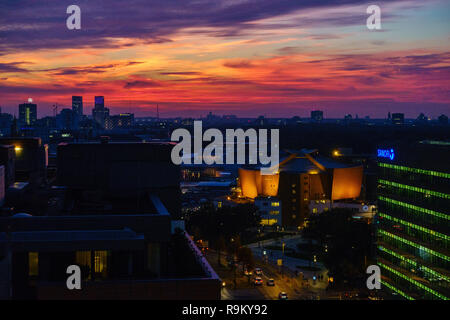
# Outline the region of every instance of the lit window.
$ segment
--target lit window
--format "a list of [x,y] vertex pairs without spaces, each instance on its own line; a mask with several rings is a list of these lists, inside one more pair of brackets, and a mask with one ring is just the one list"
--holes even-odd
[[77,251],[76,254],[76,264],[79,265],[82,271],[81,271],[83,275],[86,274],[88,279],[92,278],[91,277],[91,251]]
[[279,202],[272,202],[272,206],[275,207],[279,207],[280,203],[279,205]]
[[94,261],[95,265],[94,266],[96,275],[97,274],[101,274],[106,277],[107,269],[108,252],[106,251],[95,251],[94,254]]
[[39,263],[38,252],[30,252],[28,253],[29,271],[29,276],[38,276],[39,272]]

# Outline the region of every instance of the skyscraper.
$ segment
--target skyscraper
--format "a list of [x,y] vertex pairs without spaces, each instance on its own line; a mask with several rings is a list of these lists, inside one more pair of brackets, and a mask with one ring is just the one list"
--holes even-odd
[[82,96],[72,96],[72,110],[74,114],[75,115],[80,118],[83,114],[83,105]]
[[104,128],[106,127],[106,123],[109,117],[109,109],[104,107],[104,97],[102,96],[95,96],[95,105],[93,111],[92,109],[92,113],[93,119],[102,127],[100,128]]
[[23,125],[32,125],[36,122],[37,118],[37,105],[32,103],[32,99],[30,98],[29,97],[28,102],[29,103],[24,103],[19,105],[19,122]]
[[448,300],[450,296],[449,286],[450,280],[450,256],[449,251],[450,230],[449,226],[450,214],[450,168],[448,162],[450,155],[450,143],[435,141],[423,141],[406,145],[385,145],[378,149],[378,166],[379,170],[378,189],[378,206],[379,210],[376,217],[377,237],[377,262],[381,270],[382,287],[386,288],[407,299],[441,299]]
[[104,96],[95,96],[95,109],[103,109],[104,107]]

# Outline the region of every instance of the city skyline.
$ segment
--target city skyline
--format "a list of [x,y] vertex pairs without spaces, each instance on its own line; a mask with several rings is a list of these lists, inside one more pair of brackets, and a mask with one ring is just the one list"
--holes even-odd
[[138,116],[155,116],[158,103],[161,117],[199,117],[211,112],[218,114],[235,114],[240,117],[263,115],[267,117],[308,117],[311,110],[324,110],[324,118],[342,118],[349,113],[360,117],[385,118],[388,112],[402,112],[408,118],[416,118],[421,112],[434,119],[443,114],[448,114],[450,100],[448,86],[450,59],[448,3],[439,0],[423,3],[416,0],[402,1],[380,1],[382,29],[373,31],[366,29],[368,3],[354,0],[315,3],[292,1],[274,2],[268,1],[223,1],[212,3],[194,1],[167,3],[156,1],[151,3],[135,0],[124,9],[122,1],[112,1],[107,8],[95,3],[78,1],[81,11],[81,30],[67,30],[65,22],[67,17],[65,5],[51,0],[46,8],[32,1],[24,1],[19,9],[13,4],[0,4],[2,11],[0,35],[3,39],[0,45],[0,102],[3,112],[17,114],[18,105],[31,97],[38,106],[38,118],[52,114],[53,105],[70,108],[72,95],[82,96],[86,115],[94,105],[94,96],[105,95],[105,105],[112,113],[131,112]]

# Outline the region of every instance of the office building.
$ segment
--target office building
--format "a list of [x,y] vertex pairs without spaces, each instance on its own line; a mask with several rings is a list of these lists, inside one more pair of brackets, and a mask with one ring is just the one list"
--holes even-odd
[[30,126],[34,125],[37,119],[37,105],[32,103],[32,99],[30,98],[28,103],[24,103],[19,105],[19,122],[21,125]]
[[66,130],[70,130],[74,128],[77,122],[76,120],[77,116],[74,112],[73,110],[66,108],[61,110],[57,117],[57,124],[59,129]]
[[72,96],[72,110],[75,116],[76,115],[79,119],[83,114],[83,101],[82,96]]
[[[5,276],[0,279],[0,293],[11,299],[180,299],[220,299],[221,281],[185,230],[180,215],[179,167],[172,164],[170,157],[172,144],[132,143],[87,143],[83,144],[59,144],[57,156],[57,185],[53,186],[51,198],[62,202],[62,206],[50,203],[47,208],[36,214],[20,213],[0,218],[0,269]],[[81,270],[81,290],[68,290],[66,284],[68,276],[66,270],[69,265],[78,265]]]
[[[33,185],[39,185],[46,181],[46,177],[48,161],[48,144],[43,144],[41,138],[4,138],[0,138],[0,145],[13,146],[15,155],[14,158],[14,167],[6,165],[7,172],[7,177],[13,176],[10,170],[14,170],[14,175],[15,181],[22,182],[27,182]],[[5,157],[9,158],[10,148],[7,149]]]
[[258,210],[258,212],[261,218],[261,225],[266,226],[282,226],[282,216],[280,200],[276,197],[256,197],[254,200],[254,204]]
[[377,240],[377,262],[381,269],[382,287],[406,299],[450,299],[450,164],[450,143],[435,141],[423,141],[415,143],[382,145],[377,149],[379,174],[378,183],[378,206],[379,210],[376,216]]
[[110,116],[106,121],[106,127],[104,127],[108,130],[125,129],[131,128],[134,124],[134,114],[130,113],[120,113],[122,114]]
[[92,109],[92,114],[94,121],[101,127],[99,128],[105,129],[107,126],[107,122],[109,118],[109,109],[104,107],[104,97],[102,96],[95,96],[95,105],[93,111]]

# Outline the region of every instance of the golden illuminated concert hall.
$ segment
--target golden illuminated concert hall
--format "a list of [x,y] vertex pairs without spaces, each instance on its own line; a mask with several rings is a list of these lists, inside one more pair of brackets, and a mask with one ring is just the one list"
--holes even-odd
[[281,159],[278,172],[272,175],[261,175],[259,167],[245,167],[239,168],[239,179],[242,197],[252,199],[264,197],[274,199],[278,199],[280,203],[274,202],[277,206],[281,205],[281,220],[283,226],[299,226],[303,224],[305,218],[311,213],[330,209],[336,200],[355,199],[359,197],[363,178],[363,166],[351,166],[320,156],[317,149],[303,149],[299,151],[286,151],[286,156]]

